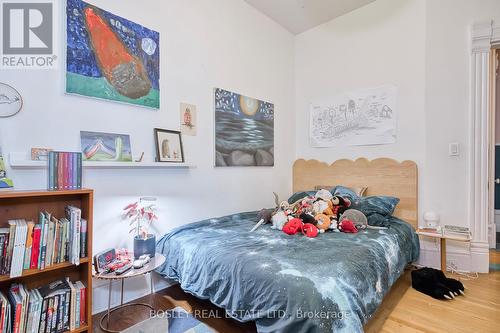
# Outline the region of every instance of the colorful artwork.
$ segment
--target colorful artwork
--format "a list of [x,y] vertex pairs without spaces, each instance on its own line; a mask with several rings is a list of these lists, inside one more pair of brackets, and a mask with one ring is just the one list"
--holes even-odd
[[196,106],[191,104],[181,103],[180,107],[181,133],[184,135],[197,136],[197,111]]
[[130,162],[132,161],[132,155],[129,135],[81,131],[80,134],[81,140],[81,144],[84,160],[93,161],[107,161]]
[[80,0],[67,0],[67,62],[66,89],[67,93],[71,93],[155,108],[160,108],[159,65],[160,67],[159,33],[103,10]]
[[215,165],[219,167],[228,166],[274,166],[274,105],[270,103],[259,100],[221,89],[215,88],[215,144],[216,148]]

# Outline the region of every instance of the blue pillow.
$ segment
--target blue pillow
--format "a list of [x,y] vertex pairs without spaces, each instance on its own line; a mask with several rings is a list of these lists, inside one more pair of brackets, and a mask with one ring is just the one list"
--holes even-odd
[[345,197],[349,198],[352,202],[359,200],[360,198],[353,190],[347,187],[340,185],[336,185],[331,191],[332,195],[337,196]]
[[289,196],[288,203],[290,203],[291,204],[297,201],[305,198],[309,196],[313,196],[315,195],[317,191],[301,191],[294,193],[290,198]]
[[401,199],[393,197],[387,196],[370,196],[368,197],[358,197],[358,199],[353,200],[351,208],[359,210],[368,216],[375,213],[385,216],[391,216],[400,200]]

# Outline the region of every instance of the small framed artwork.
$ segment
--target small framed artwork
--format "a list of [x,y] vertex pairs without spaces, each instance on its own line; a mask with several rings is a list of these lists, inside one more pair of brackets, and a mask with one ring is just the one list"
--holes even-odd
[[183,163],[184,161],[183,147],[182,144],[181,132],[177,131],[168,130],[155,128],[154,130],[156,149],[156,162],[170,162]]

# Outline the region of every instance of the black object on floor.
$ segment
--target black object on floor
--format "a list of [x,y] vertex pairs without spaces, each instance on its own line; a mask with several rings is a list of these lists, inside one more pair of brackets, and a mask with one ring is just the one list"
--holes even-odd
[[464,295],[464,286],[460,281],[446,277],[442,271],[433,268],[423,267],[425,268],[418,269],[411,272],[412,282],[412,287],[418,291],[437,299],[447,299],[451,300],[460,294]]

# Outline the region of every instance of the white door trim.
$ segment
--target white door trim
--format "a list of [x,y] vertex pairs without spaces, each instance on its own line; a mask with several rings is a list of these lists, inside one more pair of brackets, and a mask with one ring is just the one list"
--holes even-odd
[[495,25],[494,21],[489,21],[472,25],[471,60],[471,105],[469,135],[470,150],[469,157],[469,173],[468,177],[469,189],[469,223],[473,237],[471,244],[471,270],[487,273],[489,269],[489,250],[488,229],[493,217],[493,207],[490,206],[491,200],[489,182],[492,181],[490,164],[493,157],[491,153],[491,142],[490,138],[492,134],[490,114],[490,54],[492,45],[500,43],[500,26]]

